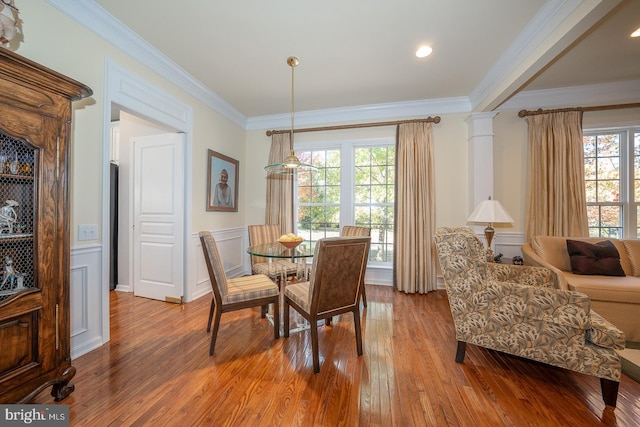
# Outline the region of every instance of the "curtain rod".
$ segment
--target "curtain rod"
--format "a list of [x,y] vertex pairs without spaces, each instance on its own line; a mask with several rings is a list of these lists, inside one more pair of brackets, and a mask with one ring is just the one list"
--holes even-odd
[[528,116],[550,113],[558,112],[579,111],[587,112],[592,111],[599,111],[620,109],[633,108],[640,108],[640,103],[630,103],[628,104],[618,104],[597,106],[585,107],[580,107],[566,108],[545,110],[541,109],[535,110],[519,110],[518,116],[522,118]]
[[[341,125],[321,127],[308,128],[294,129],[294,133],[337,130],[359,128],[383,126],[392,126],[401,124],[427,122],[428,123],[440,123],[441,119],[439,115],[434,117],[430,116],[424,119],[405,120],[380,122],[357,124]],[[270,136],[276,134],[291,133],[290,129],[286,130],[267,130],[265,135]]]

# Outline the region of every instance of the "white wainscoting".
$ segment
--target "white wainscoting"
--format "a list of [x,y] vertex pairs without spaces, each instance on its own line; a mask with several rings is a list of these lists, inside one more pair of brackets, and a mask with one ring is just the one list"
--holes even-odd
[[71,322],[71,355],[73,359],[103,345],[102,328],[102,315],[101,311],[102,303],[101,263],[102,251],[102,245],[91,245],[72,248],[70,260],[70,301],[71,307],[70,312]]
[[[524,233],[496,233],[494,240],[494,252],[496,255],[502,252],[504,260],[510,263],[512,258],[515,256],[522,256],[522,252],[521,248],[523,243],[524,243],[525,237]],[[484,234],[482,234],[481,239],[484,243]]]

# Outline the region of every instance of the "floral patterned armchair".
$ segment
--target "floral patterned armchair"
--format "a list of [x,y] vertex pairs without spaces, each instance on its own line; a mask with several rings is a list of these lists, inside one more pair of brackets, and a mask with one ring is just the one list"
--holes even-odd
[[590,300],[586,295],[573,291],[557,289],[555,274],[550,270],[540,267],[526,267],[487,263],[483,244],[469,227],[452,228],[444,227],[438,229],[435,236],[436,247],[445,283],[458,343],[456,362],[463,363],[467,343],[473,344],[582,373],[595,376],[600,378],[603,399],[606,405],[615,407],[621,373],[621,361],[616,349],[624,349],[625,334],[590,309]]

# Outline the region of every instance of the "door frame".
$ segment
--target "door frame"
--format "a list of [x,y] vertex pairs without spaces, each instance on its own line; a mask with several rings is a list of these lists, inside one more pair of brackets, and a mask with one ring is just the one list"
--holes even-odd
[[161,89],[156,87],[107,58],[105,62],[105,93],[103,109],[103,135],[102,156],[103,160],[102,195],[102,225],[101,229],[102,261],[101,299],[102,339],[103,344],[110,340],[109,304],[109,280],[108,276],[109,256],[108,246],[110,229],[109,218],[104,212],[109,203],[109,174],[111,130],[111,114],[112,104],[117,104],[129,113],[174,129],[185,134],[184,167],[184,198],[185,204],[183,237],[184,241],[183,264],[183,294],[186,301],[190,300],[189,284],[192,283],[192,273],[188,263],[193,249],[189,243],[192,229],[192,176],[187,171],[192,170],[192,151],[193,116],[192,107],[177,99]]

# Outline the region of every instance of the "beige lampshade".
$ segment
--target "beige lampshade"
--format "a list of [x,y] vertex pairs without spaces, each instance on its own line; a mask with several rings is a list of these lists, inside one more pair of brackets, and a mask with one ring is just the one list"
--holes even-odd
[[489,199],[480,202],[468,218],[467,222],[492,223],[513,223],[514,221],[498,200],[492,200],[490,196]]

